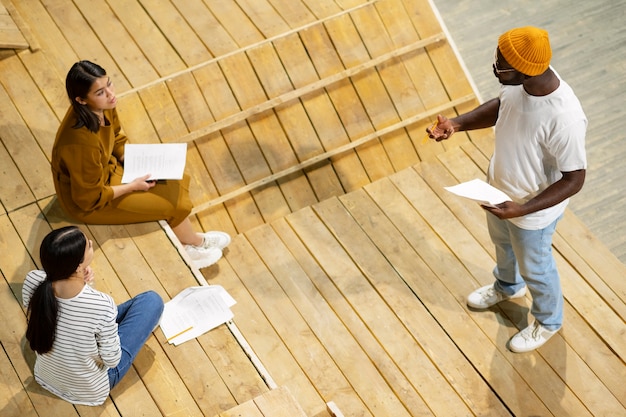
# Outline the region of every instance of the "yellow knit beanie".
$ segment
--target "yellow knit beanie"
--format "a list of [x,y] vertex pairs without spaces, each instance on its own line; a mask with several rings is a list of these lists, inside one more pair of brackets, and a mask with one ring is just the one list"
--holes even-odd
[[548,69],[552,54],[547,31],[542,29],[529,26],[509,30],[500,36],[498,42],[498,47],[502,55],[511,66],[521,73],[531,76],[540,75]]

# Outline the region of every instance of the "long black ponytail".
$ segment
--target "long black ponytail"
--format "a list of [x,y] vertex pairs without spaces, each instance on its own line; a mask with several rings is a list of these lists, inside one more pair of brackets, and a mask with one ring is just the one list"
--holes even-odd
[[58,303],[54,293],[52,282],[69,278],[83,261],[87,240],[82,231],[77,226],[68,226],[51,231],[42,241],[40,249],[40,257],[43,268],[46,273],[46,278],[35,290],[29,302],[27,311],[28,323],[26,333],[26,337],[32,350],[41,354],[49,352],[52,348],[55,338],[58,313]]

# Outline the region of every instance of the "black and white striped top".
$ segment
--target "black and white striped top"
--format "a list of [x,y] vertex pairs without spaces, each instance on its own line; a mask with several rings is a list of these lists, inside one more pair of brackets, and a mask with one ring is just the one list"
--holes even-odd
[[[108,368],[116,367],[121,357],[121,350],[117,324],[117,306],[110,296],[85,285],[82,291],[72,299],[57,298],[59,308],[55,340],[51,351],[45,354],[37,354],[34,372],[36,381],[43,387],[58,396],[74,404],[101,405],[109,394]],[[26,308],[32,295],[39,284],[45,280],[46,275],[44,271],[36,270],[27,274],[22,291],[23,303]]]

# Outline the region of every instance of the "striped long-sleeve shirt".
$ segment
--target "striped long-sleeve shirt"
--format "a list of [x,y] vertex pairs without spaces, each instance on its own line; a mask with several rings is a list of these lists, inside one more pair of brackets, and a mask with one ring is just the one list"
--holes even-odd
[[[34,372],[36,381],[43,387],[58,396],[74,404],[101,405],[109,394],[108,368],[116,367],[121,357],[121,350],[117,324],[117,306],[110,296],[85,285],[82,291],[76,296],[69,299],[57,298],[59,306],[55,338],[51,352],[37,355]],[[33,293],[39,284],[45,280],[46,275],[44,271],[32,271],[27,274],[22,291],[23,303],[27,307]]]

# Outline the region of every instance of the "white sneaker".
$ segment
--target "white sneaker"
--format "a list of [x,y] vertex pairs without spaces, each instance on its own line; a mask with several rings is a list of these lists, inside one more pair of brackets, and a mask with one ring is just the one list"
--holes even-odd
[[535,321],[526,328],[514,335],[509,342],[509,349],[514,352],[519,353],[528,352],[537,349],[547,342],[559,329],[552,331],[547,329],[535,320]]
[[472,292],[467,298],[467,305],[477,309],[486,309],[502,301],[508,300],[510,299],[523,297],[526,292],[526,285],[511,296],[498,292],[494,287],[494,283],[480,288]]
[[206,248],[199,246],[185,245],[185,249],[187,253],[193,262],[195,266],[199,269],[207,267],[216,263],[222,256],[222,250],[216,247],[212,247]]
[[204,248],[217,248],[221,250],[225,248],[230,244],[231,240],[230,236],[227,233],[219,231],[208,231],[210,232],[200,233],[203,238],[203,242],[200,246]]

